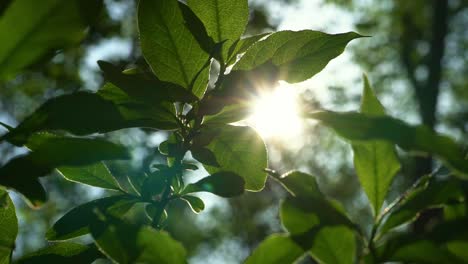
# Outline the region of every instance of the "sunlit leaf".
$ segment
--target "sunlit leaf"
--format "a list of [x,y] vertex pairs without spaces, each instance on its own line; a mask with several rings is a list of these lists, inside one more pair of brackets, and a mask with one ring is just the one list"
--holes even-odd
[[184,248],[181,244],[170,237],[170,235],[163,231],[159,231],[147,226],[140,227],[127,224],[123,222],[115,220],[111,222],[105,222],[101,221],[94,223],[91,227],[91,232],[96,243],[101,250],[109,257],[117,263],[126,264],[134,263],[163,264],[173,264],[186,263],[186,252]]
[[263,38],[267,36],[272,33],[265,33],[257,35],[256,35],[244,38],[237,41],[231,47],[229,51],[229,58],[227,62],[228,65],[235,63],[238,55],[245,53],[252,45]]
[[177,0],[156,1],[152,0],[140,0],[138,8],[138,25],[143,55],[156,75],[160,80],[174,83],[188,89],[200,99],[203,95],[207,86],[207,80],[204,75],[199,73],[208,66],[209,54],[205,52],[190,31],[185,25],[185,21]]
[[294,196],[304,197],[319,198],[323,197],[323,195],[319,188],[314,176],[298,171],[292,171],[287,173],[276,179],[280,181],[287,190]]
[[222,172],[217,172],[194,183],[187,185],[183,192],[184,194],[196,192],[210,192],[223,197],[232,197],[240,195],[244,192],[244,185],[245,183],[243,178],[234,173],[220,171]]
[[85,184],[97,187],[114,190],[121,190],[120,185],[116,179],[111,173],[107,167],[103,162],[92,164],[92,165],[76,167],[61,167],[57,170],[68,180]]
[[433,154],[454,171],[455,175],[464,179],[468,179],[468,161],[461,147],[450,138],[432,131],[424,126],[415,126],[409,125],[402,121],[387,116],[377,117],[359,113],[351,112],[340,113],[329,111],[322,111],[308,114],[308,117],[319,120],[326,125],[334,129],[339,135],[352,141],[385,140],[396,144],[407,151],[415,151]]
[[226,125],[219,128],[219,134],[211,141],[207,147],[214,155],[220,167],[204,166],[211,174],[222,171],[230,171],[242,177],[245,182],[245,189],[253,191],[260,191],[264,186],[267,175],[263,170],[267,167],[267,155],[265,145],[259,135],[251,127],[231,126]]
[[223,42],[222,55],[223,60],[226,61],[227,59],[229,49],[237,39],[239,39],[244,32],[249,17],[248,2],[247,0],[188,0],[188,5],[201,20],[205,26],[208,35],[217,43]]
[[58,241],[65,240],[84,235],[89,233],[89,227],[97,218],[95,211],[98,210],[112,214],[117,217],[120,217],[126,213],[137,201],[123,196],[113,196],[95,200],[81,205],[74,208],[68,212],[61,218],[47,231],[46,238],[51,241]]
[[310,251],[312,256],[320,263],[352,264],[356,263],[357,251],[357,243],[355,233],[352,229],[344,226],[336,226],[334,227],[325,227],[319,230],[315,236],[313,245]]
[[0,251],[0,263],[5,263],[6,264],[10,263],[12,253],[15,247],[15,242],[18,231],[18,221],[16,216],[15,207],[12,201],[9,196],[8,192],[0,187]]
[[234,66],[234,70],[251,70],[270,62],[277,67],[280,74],[280,79],[284,80],[291,83],[301,82],[310,78],[320,71],[327,65],[329,61],[341,54],[348,43],[352,40],[361,37],[359,34],[352,32],[332,35],[317,31],[307,30],[301,31],[282,31],[274,33],[264,40],[256,43],[250,47],[238,63]]
[[186,201],[194,213],[199,213],[204,210],[205,206],[203,200],[195,196],[187,195],[185,195],[180,198],[185,201]]
[[54,263],[68,263],[72,264],[91,263],[98,258],[102,257],[102,255],[97,248],[93,245],[88,245],[90,246],[69,242],[64,242],[55,244],[26,255],[14,263],[23,264],[31,264]]
[[304,250],[294,243],[288,235],[275,234],[268,237],[263,241],[260,244],[252,253],[245,262],[247,264],[262,264],[266,263],[271,264],[289,264],[294,263],[298,259],[304,254]]
[[12,76],[24,68],[34,63],[55,50],[62,49],[79,43],[85,36],[87,26],[96,18],[101,9],[102,1],[96,0],[72,0],[68,1],[54,0],[33,1],[25,0],[14,0],[0,19],[0,78]]
[[[387,194],[390,185],[395,175],[400,170],[400,164],[396,152],[395,147],[391,142],[382,141],[360,142],[352,142],[352,146],[354,154],[354,165],[359,179],[363,188],[367,195],[375,214],[378,214]],[[363,76],[364,86],[361,107],[361,113],[371,116],[385,116],[385,112],[384,108],[374,94],[366,76]]]

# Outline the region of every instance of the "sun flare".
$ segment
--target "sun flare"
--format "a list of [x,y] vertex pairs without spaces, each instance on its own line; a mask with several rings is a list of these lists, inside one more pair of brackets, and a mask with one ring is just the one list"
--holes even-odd
[[264,138],[271,138],[287,140],[299,135],[302,129],[302,121],[299,114],[299,109],[297,89],[290,87],[285,83],[280,82],[280,85],[273,90],[266,93],[259,94],[252,104],[252,113],[248,120],[249,124],[255,128]]

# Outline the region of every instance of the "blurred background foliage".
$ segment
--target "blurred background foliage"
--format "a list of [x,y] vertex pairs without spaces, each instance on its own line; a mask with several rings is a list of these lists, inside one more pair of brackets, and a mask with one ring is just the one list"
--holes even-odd
[[[373,37],[356,41],[342,58],[336,59],[319,75],[297,86],[308,106],[338,110],[357,109],[362,84],[359,80],[362,71],[367,72],[389,113],[412,123],[423,123],[434,129],[450,134],[462,143],[467,143],[468,125],[468,2],[460,0],[383,0],[252,0],[250,18],[246,35],[285,29],[315,29],[334,33],[351,30]],[[136,0],[106,0],[98,17],[88,30],[87,35],[81,43],[55,51],[12,78],[0,81],[0,121],[14,126],[47,99],[62,94],[80,90],[95,90],[104,83],[96,63],[97,59],[105,59],[126,67],[143,64],[137,36],[135,13]],[[234,199],[220,199],[208,194],[203,196],[208,209],[196,216],[183,204],[174,203],[169,211],[168,230],[185,245],[192,263],[240,263],[258,243],[269,234],[282,230],[278,218],[278,202],[285,194],[276,184],[269,181],[264,191],[257,193],[249,193]],[[353,169],[350,147],[324,128],[309,122],[293,144],[273,138],[267,140],[270,157],[270,167],[281,172],[297,169],[312,173],[318,177],[321,188],[342,203],[355,220],[363,225],[372,221],[372,215]],[[49,202],[39,210],[29,209],[16,194],[13,198],[17,207],[20,229],[15,256],[19,256],[45,245],[44,233],[51,224],[72,207],[107,194],[99,190],[66,181],[55,175],[42,180],[49,194]],[[130,129],[109,134],[111,138],[122,142],[132,149],[133,159],[130,166],[128,162],[116,162],[108,165],[117,176],[138,175],[148,171],[150,163],[163,162],[155,148],[167,137],[167,133]],[[433,170],[436,166],[429,157],[416,158],[401,154],[403,169],[395,180],[388,197],[389,202],[416,178]],[[0,145],[0,164],[25,151],[4,143]],[[2,0],[0,4],[0,16],[4,13],[12,0]],[[134,215],[135,221],[144,221],[136,208]]]

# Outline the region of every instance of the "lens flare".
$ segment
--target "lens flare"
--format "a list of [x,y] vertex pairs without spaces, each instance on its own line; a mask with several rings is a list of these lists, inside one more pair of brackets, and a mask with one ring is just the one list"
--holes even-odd
[[280,83],[280,85],[273,90],[265,93],[261,93],[252,103],[252,114],[247,121],[252,126],[258,131],[263,138],[270,138],[286,140],[292,139],[300,134],[302,129],[302,121],[300,117],[297,90],[295,87],[291,87],[284,83]]

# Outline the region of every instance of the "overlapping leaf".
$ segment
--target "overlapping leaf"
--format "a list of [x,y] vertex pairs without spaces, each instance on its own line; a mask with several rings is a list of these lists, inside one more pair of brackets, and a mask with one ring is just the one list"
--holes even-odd
[[102,255],[97,248],[93,245],[85,245],[69,242],[64,242],[55,244],[24,256],[15,263],[22,264],[31,264],[54,263],[68,263],[72,264],[91,263],[98,258],[102,257]]
[[304,250],[299,247],[296,243],[294,243],[288,235],[275,234],[268,237],[263,241],[260,244],[252,253],[245,262],[247,264],[261,264],[265,263],[274,264],[283,264],[294,263],[298,259],[304,254]]
[[98,0],[72,0],[68,1],[54,0],[35,1],[23,0],[14,0],[0,19],[0,78],[13,76],[19,71],[37,61],[52,51],[70,46],[79,43],[85,36],[87,26],[97,17],[102,5],[102,1]]
[[113,190],[121,190],[121,187],[116,179],[111,173],[107,167],[102,161],[98,163],[86,166],[74,167],[61,167],[57,170],[68,180],[85,184],[97,187]]
[[183,192],[184,194],[196,192],[210,192],[217,195],[224,197],[232,197],[240,195],[244,192],[244,185],[245,183],[243,178],[234,173],[221,171],[213,174],[198,181],[194,183],[187,185]]
[[6,264],[10,263],[12,253],[15,247],[15,241],[17,236],[18,230],[18,221],[16,216],[15,207],[12,201],[9,196],[8,192],[0,187],[0,251],[0,263],[5,263]]

